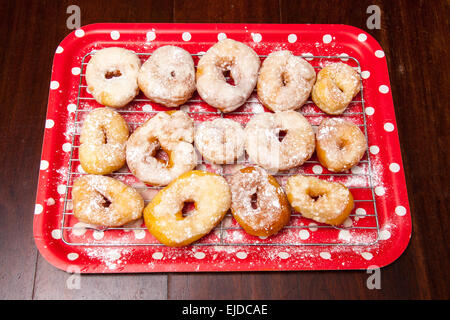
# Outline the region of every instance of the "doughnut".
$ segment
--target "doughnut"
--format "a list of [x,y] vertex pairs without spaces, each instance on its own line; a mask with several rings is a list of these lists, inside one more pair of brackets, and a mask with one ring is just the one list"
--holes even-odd
[[316,78],[316,74],[313,67],[307,61],[300,57],[293,55],[290,51],[285,50],[273,52],[263,61],[260,71],[257,84],[257,91],[258,97],[263,105],[275,112],[299,109],[306,101],[309,96]]
[[[276,113],[264,113],[258,114],[252,117],[246,126],[245,131],[245,148],[251,160],[260,166],[268,170],[274,171],[285,170],[301,165],[310,158],[314,151],[315,147],[315,138],[313,130],[307,119],[298,112],[294,111],[284,111]],[[280,142],[280,139],[284,132],[286,134]]]
[[117,112],[108,108],[97,108],[89,113],[83,123],[80,137],[79,158],[80,163],[84,171],[91,174],[98,174],[102,175],[111,173],[119,169],[125,165],[126,161],[125,150],[129,132],[128,125],[121,115]]
[[[228,183],[222,176],[212,173],[197,170],[186,172],[173,181],[166,187],[160,190],[144,210],[144,218],[145,224],[151,234],[159,241],[168,246],[176,247],[185,246],[199,239],[209,233],[223,218],[230,207],[231,199],[231,195]],[[194,202],[195,209],[186,216],[183,215],[183,211],[184,203]]]
[[132,51],[116,47],[111,47],[97,51],[90,60],[87,65],[86,72],[86,80],[88,88],[90,92],[97,102],[103,105],[116,108],[122,107],[129,103],[139,92],[137,81],[138,74],[141,64],[139,57]]
[[343,223],[347,218],[353,209],[354,205],[353,197],[349,189],[339,183],[326,181],[310,176],[297,175],[289,178],[286,185],[286,192],[288,200],[293,208],[307,218],[312,219],[318,222],[337,226]]
[[352,100],[360,91],[361,79],[358,73],[353,68],[346,64],[342,63],[333,63],[321,69],[317,76],[317,80],[312,90],[311,96],[315,104],[323,111],[328,114],[335,115],[341,114]]
[[[189,116],[184,111],[170,111],[168,112],[159,112],[134,131],[129,138],[126,145],[126,161],[130,170],[137,178],[146,183],[158,186],[167,185],[171,181],[181,174],[192,169],[196,166],[197,158],[193,143],[194,128],[193,123]],[[159,150],[164,151],[168,157],[168,161],[162,160],[156,157]]]
[[195,90],[195,70],[193,60],[189,52],[179,47],[167,45],[159,48],[150,56],[142,66],[139,72],[138,79],[138,85],[147,98],[154,102],[162,104],[168,107],[176,107],[186,102],[191,97]]
[[241,124],[230,119],[224,118],[218,118],[212,121],[202,122],[196,129],[194,139],[195,145],[204,158],[209,161],[218,164],[230,164],[235,162],[244,152],[244,131]]
[[[244,104],[254,89],[256,84],[260,64],[260,60],[257,54],[251,48],[240,42],[230,39],[226,39],[217,43],[208,50],[200,59],[197,66],[196,79],[197,90],[202,99],[210,105],[224,112],[231,112]],[[229,72],[234,82],[234,85],[227,83],[224,73]]]
[[365,136],[358,126],[345,120],[336,118],[329,118],[324,120],[323,120],[318,128],[316,138],[316,150],[319,162],[330,171],[339,172],[346,170],[352,167],[360,161],[367,149],[367,142]]
[[267,237],[277,233],[289,222],[290,216],[290,208],[285,193],[274,177],[270,176],[265,170],[259,167],[246,167],[236,172],[230,179],[230,185],[232,196],[231,211],[235,219],[248,234],[256,236],[263,236]]
[[140,194],[133,188],[113,178],[99,175],[84,175],[75,180],[73,184],[72,194],[73,206],[73,214],[79,221],[104,227],[117,227],[138,219],[142,216],[142,212],[144,208],[144,201]]

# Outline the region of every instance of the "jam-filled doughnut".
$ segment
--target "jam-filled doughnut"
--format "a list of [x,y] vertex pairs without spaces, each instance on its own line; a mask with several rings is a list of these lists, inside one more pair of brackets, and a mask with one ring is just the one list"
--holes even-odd
[[263,61],[260,71],[257,84],[257,93],[260,100],[265,106],[275,112],[282,111],[299,109],[306,101],[309,96],[316,78],[316,74],[313,67],[307,61],[300,57],[293,55],[290,51],[285,50],[273,52]]
[[83,123],[80,138],[79,157],[80,163],[84,171],[91,174],[98,174],[102,175],[111,173],[119,169],[125,165],[126,159],[125,154],[126,142],[129,135],[129,131],[127,123],[119,113],[108,108],[97,108],[89,113]]
[[353,197],[349,189],[339,183],[326,181],[310,176],[297,175],[289,178],[286,185],[286,191],[287,197],[292,207],[303,216],[307,218],[312,219],[318,222],[336,226],[342,224],[348,217],[354,206]]
[[204,158],[209,161],[218,164],[230,164],[235,162],[244,152],[244,131],[241,124],[230,119],[224,118],[219,118],[212,121],[203,122],[196,128],[194,140],[197,148]]
[[[196,165],[197,158],[193,144],[194,127],[193,122],[185,112],[181,111],[170,111],[166,112],[161,112],[148,120],[141,126],[132,133],[127,142],[126,149],[126,161],[130,170],[137,178],[146,183],[153,185],[166,185],[182,173],[193,169]],[[168,162],[157,157],[158,150],[162,150],[168,155]]]
[[[199,239],[209,233],[223,218],[230,207],[231,199],[231,195],[228,183],[222,176],[212,173],[201,171],[190,171],[181,175],[158,193],[147,206],[144,211],[144,216],[145,224],[152,235],[156,237],[160,242],[168,246],[178,247],[187,245]],[[183,215],[183,207],[186,202],[193,202],[195,209],[186,216]]]
[[73,213],[76,218],[82,222],[105,227],[118,227],[140,218],[144,207],[144,201],[140,194],[133,188],[113,178],[97,175],[84,175],[74,181],[72,192],[73,206]]
[[[196,75],[196,79],[197,90],[202,99],[210,105],[219,109],[223,112],[230,112],[243,105],[254,89],[257,81],[258,72],[260,65],[260,60],[258,56],[251,48],[244,44],[231,39],[226,39],[217,43],[208,50],[201,58],[198,63]],[[234,85],[227,83],[224,73],[229,72],[234,82]]]
[[346,64],[340,62],[331,64],[321,69],[317,76],[317,80],[312,90],[311,96],[315,104],[323,111],[328,114],[335,115],[342,114],[354,97],[359,93],[361,85],[361,79],[359,74],[353,68]]
[[289,222],[290,216],[290,209],[288,201],[283,190],[274,177],[270,175],[263,169],[259,167],[247,167],[239,170],[231,177],[230,182],[232,197],[231,211],[236,220],[247,233],[256,236],[270,236],[277,233]]
[[318,128],[316,136],[316,150],[318,158],[321,164],[329,170],[335,172],[340,172],[349,169],[358,163],[364,155],[367,149],[367,142],[363,133],[357,125],[345,120],[337,118],[330,118],[322,121],[322,122]]
[[[294,111],[285,111],[276,113],[263,113],[253,116],[248,123],[245,129],[245,148],[251,160],[260,166],[268,170],[274,171],[285,170],[301,165],[310,158],[314,151],[315,147],[315,137],[312,127],[305,117],[298,112]],[[285,134],[284,138],[281,137]]]
[[97,51],[89,61],[86,70],[86,81],[89,90],[97,102],[103,105],[116,108],[122,107],[129,103],[139,92],[137,80],[139,71],[141,64],[139,57],[132,51],[116,47],[111,47]]
[[154,102],[162,104],[168,107],[176,107],[186,102],[191,97],[195,90],[195,70],[193,60],[189,52],[179,47],[167,45],[156,49],[142,66],[139,72],[138,79],[138,85],[148,99]]

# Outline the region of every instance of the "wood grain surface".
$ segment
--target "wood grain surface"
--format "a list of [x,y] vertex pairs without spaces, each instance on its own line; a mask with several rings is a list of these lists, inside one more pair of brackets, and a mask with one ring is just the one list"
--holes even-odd
[[[290,1],[284,0],[172,1],[92,1],[49,1],[2,1],[0,8],[0,65],[1,128],[0,151],[0,273],[0,299],[364,299],[448,299],[450,279],[449,248],[449,156],[449,58],[449,1]],[[38,253],[33,240],[32,227],[34,206],[53,54],[58,44],[71,31],[66,28],[67,7],[73,3],[81,7],[81,25],[99,22],[193,22],[300,23],[344,23],[364,29],[379,41],[387,57],[413,222],[412,239],[406,251],[397,261],[381,270],[381,290],[369,290],[365,284],[369,274],[363,271],[323,272],[197,273],[162,274],[81,275],[79,289],[68,289],[70,275],[51,266]],[[366,30],[367,6],[377,4],[382,9],[381,30]]]

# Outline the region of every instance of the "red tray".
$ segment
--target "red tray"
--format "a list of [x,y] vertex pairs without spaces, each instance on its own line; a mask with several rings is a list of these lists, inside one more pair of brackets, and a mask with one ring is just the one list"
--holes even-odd
[[[289,270],[362,269],[374,266],[382,267],[396,260],[405,249],[411,236],[411,221],[387,66],[383,51],[377,41],[362,30],[345,25],[205,24],[93,24],[74,31],[65,38],[58,47],[54,57],[34,219],[34,237],[39,251],[54,266],[67,271],[89,273],[112,272],[223,271]],[[253,48],[262,58],[274,50],[286,49],[306,57],[316,70],[332,62],[343,61],[361,72],[363,89],[342,116],[359,125],[368,138],[369,149],[359,165],[341,174],[330,173],[314,157],[302,166],[275,177],[283,184],[289,175],[300,173],[318,176],[331,181],[339,181],[350,187],[355,199],[355,208],[348,220],[340,228],[317,224],[294,213],[289,225],[276,235],[268,238],[248,236],[228,214],[221,224],[207,236],[193,245],[183,248],[172,248],[161,245],[150,235],[141,222],[121,228],[97,230],[79,223],[72,215],[71,190],[73,180],[83,174],[78,159],[79,133],[84,118],[89,111],[100,106],[87,91],[84,74],[86,65],[93,51],[106,47],[118,46],[133,50],[144,60],[159,46],[170,44],[182,47],[192,54],[196,63],[199,56],[218,40],[226,37],[241,41]],[[141,94],[126,107],[119,110],[133,129],[155,113],[166,108],[150,102]],[[204,103],[197,94],[182,107],[196,122],[220,117],[220,112]],[[266,112],[253,93],[245,105],[226,116],[245,124],[254,113]],[[148,202],[159,189],[141,183],[125,168],[111,175],[137,188]],[[315,126],[326,116],[309,100],[300,111]],[[221,173],[228,176],[232,166],[219,167],[203,162],[197,168]]]

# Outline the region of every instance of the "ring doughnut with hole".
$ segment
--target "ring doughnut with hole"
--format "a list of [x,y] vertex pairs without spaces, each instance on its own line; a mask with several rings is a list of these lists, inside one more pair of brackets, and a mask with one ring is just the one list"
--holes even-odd
[[251,160],[260,166],[268,170],[274,171],[285,170],[301,165],[312,156],[315,148],[315,137],[312,127],[305,117],[298,112],[294,111],[284,111],[276,113],[263,113],[253,116],[248,123],[245,129],[245,148]]
[[195,70],[193,60],[189,52],[179,47],[167,45],[156,49],[142,66],[139,72],[138,79],[138,85],[148,99],[154,102],[162,104],[168,107],[176,107],[186,102],[191,97],[195,90]]
[[263,61],[260,71],[257,84],[257,93],[259,98],[263,105],[275,112],[282,111],[299,109],[305,103],[309,96],[316,78],[316,74],[313,67],[307,61],[300,57],[293,55],[290,51],[284,50],[270,53],[267,58]]
[[[185,246],[199,239],[209,233],[223,218],[230,207],[231,199],[231,195],[228,183],[222,176],[212,173],[197,170],[184,173],[159,192],[146,207],[144,211],[144,217],[145,223],[150,233],[162,243],[168,246],[172,246],[176,247]],[[183,216],[183,207],[186,202],[193,202],[195,207],[187,216]]]
[[[226,39],[217,43],[208,50],[200,59],[197,66],[196,79],[197,90],[202,99],[212,106],[224,112],[231,112],[244,104],[254,89],[256,84],[260,63],[260,59],[253,49],[242,43],[231,39]],[[229,72],[234,82],[234,85],[227,83],[224,73]]]
[[339,183],[326,181],[310,176],[297,175],[289,178],[286,185],[286,191],[287,197],[291,205],[294,209],[305,217],[319,222],[336,226],[342,224],[348,217],[354,206],[353,197],[349,189]]
[[89,90],[97,102],[103,105],[116,108],[122,107],[129,103],[139,92],[137,81],[139,71],[141,64],[139,57],[132,51],[116,47],[111,47],[97,51],[89,61],[86,70],[86,81]]
[[111,173],[119,169],[125,165],[126,161],[125,150],[129,132],[128,125],[121,115],[117,112],[108,108],[97,108],[89,113],[83,123],[80,138],[79,157],[80,163],[84,171],[91,174],[98,174],[102,175]]
[[361,85],[361,77],[353,68],[346,64],[340,62],[331,64],[325,67],[318,73],[316,82],[311,92],[312,99],[319,108],[327,114],[336,115],[343,113],[344,111],[355,96],[359,93]]
[[231,177],[230,185],[232,196],[231,212],[236,220],[247,233],[256,236],[270,236],[278,232],[289,222],[290,216],[290,209],[288,201],[283,190],[274,177],[270,175],[263,169],[259,167],[247,167],[239,170]]
[[[128,139],[126,147],[126,159],[129,169],[137,178],[146,183],[159,186],[166,185],[182,173],[193,169],[196,165],[197,157],[193,144],[194,127],[193,122],[189,116],[183,111],[169,111],[165,112],[159,112],[134,131]],[[160,150],[166,153],[168,159],[164,160],[157,157]]]
[[316,136],[316,150],[318,158],[321,164],[329,170],[335,172],[340,172],[349,169],[358,163],[364,155],[367,149],[367,142],[363,133],[357,125],[345,120],[337,118],[327,118],[329,119],[324,119],[318,128]]
[[82,222],[105,227],[117,227],[138,219],[142,216],[142,212],[144,207],[144,201],[140,194],[133,188],[113,178],[99,175],[85,175],[75,180],[72,191],[73,207],[74,216]]

